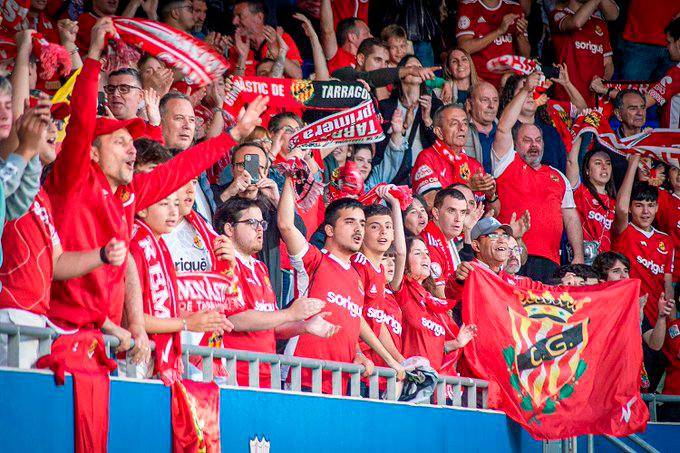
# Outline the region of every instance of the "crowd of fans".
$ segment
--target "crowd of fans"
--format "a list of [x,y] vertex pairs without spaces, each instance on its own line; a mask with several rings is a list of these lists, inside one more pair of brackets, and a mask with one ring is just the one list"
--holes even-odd
[[[680,129],[680,3],[663,0],[460,0],[456,1],[300,0],[296,1],[116,0],[69,1],[29,0],[22,22],[6,23],[11,2],[3,2],[2,34],[17,45],[0,83],[0,228],[2,232],[0,322],[54,328],[64,333],[83,328],[99,329],[122,340],[119,351],[128,350],[142,377],[168,377],[177,372],[180,343],[214,346],[362,364],[369,375],[374,365],[392,367],[402,380],[406,358],[422,355],[442,375],[468,374],[461,349],[478,335],[475,325],[462,325],[460,296],[467,277],[482,265],[509,283],[528,278],[555,285],[588,285],[628,278],[641,279],[641,340],[645,354],[640,383],[644,391],[680,394],[680,334],[676,308],[680,278],[680,168],[632,155],[627,159],[601,146],[592,134],[566,138],[546,109],[558,104],[568,123],[587,110],[610,105],[610,123],[620,139],[651,128]],[[339,145],[310,151],[288,147],[291,136],[320,113],[267,107],[268,97],[259,96],[234,118],[222,109],[234,75],[364,82],[379,106],[386,139],[376,144]],[[111,37],[117,34],[111,16],[148,18],[195,36],[226,57],[230,70],[209,86],[192,89],[180,74],[149,53],[127,68],[102,69]],[[50,98],[69,77],[44,79],[35,50],[35,34],[64,47],[78,76],[70,100],[70,115],[63,138]],[[304,210],[297,205],[299,181],[271,164],[281,158],[303,160],[313,180],[338,188],[352,180],[378,196],[372,205],[324,191]],[[179,304],[189,275],[222,290],[215,304]],[[531,57],[541,62],[531,74],[495,71],[486,62],[505,55]],[[19,366],[32,367],[38,355],[37,341],[22,340]],[[404,185],[412,188],[413,202],[404,210],[398,193]],[[238,363],[237,384],[248,386],[248,366]],[[0,365],[7,364],[7,336],[0,334]],[[616,88],[610,80],[626,80],[649,89]],[[261,364],[260,386],[270,387],[270,368]],[[302,372],[302,388],[311,388],[311,373]],[[323,392],[330,392],[332,379],[324,374]],[[669,419],[679,419],[678,411],[667,405]],[[158,353],[152,356],[148,338],[154,339]],[[218,363],[216,379],[226,376]],[[194,363],[189,374],[201,375]]]

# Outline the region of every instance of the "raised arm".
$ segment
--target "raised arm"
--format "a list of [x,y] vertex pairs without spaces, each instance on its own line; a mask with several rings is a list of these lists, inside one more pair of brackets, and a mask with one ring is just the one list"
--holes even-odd
[[566,175],[573,189],[577,188],[580,183],[580,179],[579,156],[579,152],[581,145],[582,139],[580,134],[573,140],[572,145],[571,151],[567,154],[566,171]]
[[592,15],[598,8],[603,0],[589,0],[587,3],[583,4],[575,14],[571,15],[566,15],[558,24],[559,29],[564,32],[575,30],[582,28]]
[[18,118],[24,111],[25,102],[29,99],[29,79],[29,60],[32,49],[32,35],[36,32],[33,30],[24,30],[19,32],[14,36],[17,44],[17,54],[15,58],[15,64],[11,75],[12,93],[12,110],[14,118]]
[[285,181],[278,205],[277,221],[279,232],[288,249],[289,255],[297,255],[304,251],[308,244],[305,236],[294,226],[295,216],[295,191],[292,179],[288,176]]
[[512,149],[513,145],[512,130],[518,120],[523,105],[527,98],[531,94],[538,83],[538,74],[536,72],[527,78],[524,85],[505,108],[500,117],[492,148],[496,158],[500,160]]
[[70,109],[71,113],[61,150],[57,157],[50,175],[50,180],[61,190],[75,186],[87,172],[82,171],[89,166],[91,158],[90,153],[97,116],[98,85],[101,66],[99,60],[105,45],[107,34],[116,35],[111,19],[107,17],[98,20],[92,30],[90,47],[81,72],[78,77],[74,87],[70,103]]
[[628,225],[628,221],[631,195],[640,158],[639,155],[636,154],[629,157],[628,162],[628,167],[617,196],[615,207],[615,216],[612,228],[614,234],[619,234],[623,232]]
[[603,15],[606,21],[614,21],[618,18],[620,10],[615,0],[602,0],[599,8]]
[[328,69],[327,62],[323,47],[316,32],[308,18],[302,14],[297,13],[292,16],[301,22],[303,30],[310,41],[312,49],[315,72],[315,80],[323,81],[331,79]]
[[330,0],[322,0],[320,8],[320,20],[321,42],[326,59],[329,60],[333,58],[337,53],[338,47],[337,39],[334,27],[334,19]]
[[400,288],[405,270],[406,256],[405,232],[403,222],[400,203],[389,191],[392,186],[388,185],[377,189],[378,194],[388,205],[391,209],[391,214],[394,231],[394,241],[393,243],[395,251],[395,270],[393,279],[390,285],[394,288]]

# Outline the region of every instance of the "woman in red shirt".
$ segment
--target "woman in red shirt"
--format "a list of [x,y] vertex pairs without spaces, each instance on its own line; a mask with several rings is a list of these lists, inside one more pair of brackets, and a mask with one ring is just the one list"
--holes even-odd
[[611,158],[607,152],[597,150],[587,152],[584,157],[581,169],[579,172],[578,157],[581,140],[579,136],[573,143],[572,150],[568,155],[566,174],[574,190],[574,201],[582,223],[584,246],[584,256],[586,264],[590,264],[599,253],[611,250],[611,229],[615,212],[615,188],[612,176],[612,169]]
[[[431,294],[435,284],[430,275],[430,259],[428,250],[421,238],[411,236],[406,239],[407,251],[406,274],[395,294],[396,299],[402,311],[402,353],[404,357],[421,356],[428,359],[432,368],[438,372],[441,368],[444,357],[447,327],[441,316],[453,306],[456,302],[437,298]],[[447,344],[447,352],[461,348],[475,336],[468,334],[476,329],[472,326],[460,330],[466,335],[461,335],[451,344]]]

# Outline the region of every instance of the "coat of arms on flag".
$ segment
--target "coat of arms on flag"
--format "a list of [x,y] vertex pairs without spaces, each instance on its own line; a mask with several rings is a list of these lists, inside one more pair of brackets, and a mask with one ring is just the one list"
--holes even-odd
[[562,293],[556,300],[549,291],[541,295],[537,295],[529,291],[527,295],[520,295],[524,314],[508,308],[514,344],[503,350],[505,361],[512,371],[510,382],[521,396],[520,407],[526,411],[541,411],[546,414],[555,412],[555,402],[569,397],[573,392],[575,384],[587,369],[587,364],[581,357],[581,353],[588,343],[588,317],[575,323],[569,323],[569,317],[591,299],[585,298],[578,301],[566,292]]

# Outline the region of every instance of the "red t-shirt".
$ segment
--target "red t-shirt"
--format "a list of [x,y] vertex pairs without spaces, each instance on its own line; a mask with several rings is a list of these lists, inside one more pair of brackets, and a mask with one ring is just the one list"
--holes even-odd
[[78,24],[78,32],[76,38],[76,44],[82,55],[88,51],[91,40],[91,31],[99,17],[89,11],[80,15],[77,20]]
[[[197,145],[181,153],[170,161],[158,166],[148,173],[137,173],[130,184],[118,187],[113,194],[110,185],[98,164],[91,160],[90,153],[96,124],[97,90],[101,63],[86,57],[71,98],[71,116],[62,148],[46,181],[45,188],[53,207],[54,223],[61,235],[63,250],[88,250],[101,248],[114,237],[129,243],[135,214],[175,191],[218,160],[235,143],[230,135],[225,134]],[[107,316],[117,325],[121,322],[125,287],[124,280],[126,265],[118,266],[104,265],[82,277],[53,283],[49,315],[52,320],[63,326],[101,326]]]
[[668,324],[666,331],[666,336],[662,350],[669,361],[669,363],[666,368],[666,376],[663,391],[662,393],[668,395],[680,395],[680,319],[676,319]]
[[[502,0],[496,8],[490,8],[480,0],[463,0],[459,5],[456,39],[465,36],[471,36],[476,39],[481,38],[498,29],[504,16],[508,14],[524,15],[522,8],[516,1]],[[515,49],[514,25],[512,25],[504,35],[497,38],[485,48],[473,54],[472,59],[479,77],[499,87],[502,74],[492,73],[486,68],[487,61],[507,54],[514,55],[518,53]]]
[[529,166],[513,150],[496,166],[495,173],[498,193],[502,208],[498,220],[502,223],[508,223],[514,211],[519,216],[528,210],[532,219],[530,231],[523,237],[529,254],[546,258],[556,263],[560,262],[559,253],[563,227],[562,208],[575,208],[571,187],[565,176],[557,170],[547,165],[542,165],[536,170]]
[[[254,258],[244,257],[237,254],[236,259],[236,271],[245,304],[247,309],[265,312],[277,311],[276,298],[272,288],[267,267],[264,263]],[[275,330],[271,329],[251,332],[238,332],[234,331],[224,334],[222,338],[223,347],[229,349],[236,349],[275,354],[276,350]],[[237,362],[237,381],[240,386],[248,386],[249,366],[247,362]],[[271,372],[269,364],[260,364],[260,387],[270,387]]]
[[[345,262],[325,250],[321,251],[310,244],[299,256],[291,256],[291,263],[294,269],[297,294],[320,299],[327,303],[322,311],[332,313],[325,319],[341,327],[338,333],[329,338],[321,338],[310,335],[299,336],[295,345],[292,339],[290,345],[295,356],[350,363],[354,360],[357,351],[364,300],[364,291],[363,284],[356,271],[349,262]],[[323,393],[332,393],[331,371],[323,372]],[[302,386],[311,387],[311,369],[302,369]],[[347,376],[343,376],[343,393],[346,388]]]
[[477,173],[484,173],[483,167],[477,160],[461,151],[453,156],[454,162],[453,164],[448,160],[441,156],[432,146],[419,153],[417,157],[411,172],[411,177],[412,187],[415,192],[422,195],[431,190],[438,190],[453,184],[459,183],[468,184],[471,176]]
[[630,0],[628,8],[626,24],[623,35],[624,39],[632,42],[662,46],[667,46],[666,37],[664,30],[673,17],[680,13],[680,4],[676,2],[665,0]]
[[[250,49],[246,61],[245,76],[256,76],[256,65],[265,58],[267,54],[268,46],[266,39],[257,51]],[[302,65],[302,58],[296,45],[292,37],[288,34],[284,32],[282,36],[289,48],[285,58],[295,61]],[[238,52],[232,47],[229,52],[229,60],[233,68],[237,66],[238,60]]]
[[26,214],[19,218],[6,223],[2,236],[2,248],[5,252],[0,270],[0,282],[2,286],[0,293],[0,308],[13,308],[25,310],[45,316],[49,308],[50,298],[50,287],[52,282],[54,246],[58,245],[60,241],[54,226],[50,201],[45,191],[41,188]]
[[651,87],[647,94],[655,100],[661,108],[661,127],[676,129],[680,128],[680,63],[678,63],[669,69],[666,74],[661,80]]
[[[566,18],[575,14],[570,8],[556,8],[550,15],[550,22],[557,62],[567,64],[570,69],[570,79],[589,105],[594,105],[595,97],[589,87],[594,76],[604,77],[605,58],[613,55],[606,21],[602,17],[599,12],[594,13],[584,25],[579,30],[563,31],[561,27],[563,22]],[[564,101],[568,101],[569,97],[567,93],[561,86],[556,86],[555,98]]]
[[331,3],[334,21],[334,26],[337,30],[337,24],[342,20],[347,18],[354,17],[361,19],[364,23],[368,24],[368,16],[369,0],[333,0]]
[[584,241],[594,241],[600,244],[599,253],[611,250],[611,227],[614,219],[615,209],[615,199],[607,195],[600,194],[600,199],[605,203],[604,207],[589,191],[582,183],[573,193],[577,211],[581,219]]
[[[352,256],[352,265],[358,274],[365,292],[364,301],[364,317],[376,336],[379,336],[380,324],[376,319],[375,309],[381,309],[384,299],[386,282],[384,272],[381,265],[377,270],[366,256],[359,252]],[[385,366],[382,358],[371,349],[367,344],[360,340],[360,347],[363,353],[373,360],[376,365],[381,366]],[[367,313],[371,310],[372,317]],[[381,364],[379,365],[376,360]]]
[[428,358],[433,369],[437,370],[441,368],[444,355],[444,347],[446,328],[438,313],[433,312],[425,302],[425,297],[432,297],[422,285],[408,277],[404,277],[401,288],[395,296],[402,312],[402,322],[403,330],[402,337],[403,353],[404,357],[420,356]]
[[658,198],[659,208],[656,217],[657,224],[660,230],[670,235],[675,247],[675,258],[673,274],[673,279],[675,282],[680,281],[680,253],[678,249],[680,246],[680,196],[677,194],[672,194],[664,190],[659,190],[659,200]]
[[353,55],[345,50],[345,49],[339,46],[336,53],[331,59],[327,61],[327,63],[329,74],[333,74],[334,71],[340,68],[343,68],[348,66],[355,67],[356,63],[356,55]]
[[431,261],[431,275],[437,286],[445,286],[448,276],[453,274],[460,260],[454,244],[446,238],[434,221],[431,219],[421,233],[421,237],[428,249]]
[[630,277],[641,279],[640,296],[647,294],[648,298],[644,310],[645,315],[652,325],[655,325],[658,314],[658,297],[664,290],[664,275],[673,271],[674,248],[671,238],[666,234],[655,229],[647,233],[630,223],[623,232],[613,237],[613,250],[622,254],[630,260]]

